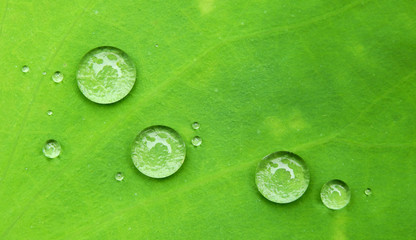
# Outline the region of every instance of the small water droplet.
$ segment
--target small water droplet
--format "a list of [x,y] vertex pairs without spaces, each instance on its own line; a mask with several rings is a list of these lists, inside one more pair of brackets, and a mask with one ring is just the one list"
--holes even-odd
[[193,137],[191,141],[192,145],[196,147],[201,145],[202,143],[202,139],[198,136],[194,136],[196,137]]
[[25,65],[24,65],[21,70],[22,70],[23,73],[26,73],[30,71],[30,70],[29,66]]
[[64,77],[62,73],[58,71],[57,71],[52,75],[52,79],[55,83],[59,83],[62,82],[62,81]]
[[174,130],[165,126],[151,126],[141,131],[136,137],[132,147],[132,154],[131,156],[134,164],[138,170],[149,177],[158,178],[162,178],[170,176],[180,169],[185,159],[186,151],[185,144],[180,135]]
[[47,74],[45,70],[43,73],[42,71],[42,75],[46,75]]
[[47,113],[47,115],[51,116],[52,114],[53,116],[53,111],[52,110],[48,110]]
[[192,127],[195,131],[196,130],[200,128],[200,124],[198,122],[194,122],[193,124],[192,122]]
[[117,172],[115,176],[115,178],[117,181],[121,181],[125,178],[124,177],[123,173],[119,172]]
[[79,66],[76,77],[78,83],[78,87],[85,97],[94,102],[101,104],[108,104],[116,102],[122,99],[130,92],[134,85],[136,80],[136,69],[133,62],[127,54],[121,50],[113,47],[98,47],[85,54],[80,63]]
[[280,203],[289,203],[294,201],[301,197],[307,189],[309,184],[310,178],[309,170],[301,157],[293,153],[284,151],[280,151],[268,155],[262,159],[258,165],[256,172],[256,184],[259,191],[265,198],[273,202]]
[[61,152],[61,145],[55,140],[48,140],[45,144],[43,148],[43,152],[46,157],[51,159],[55,158],[59,156]]
[[344,182],[340,180],[332,180],[323,185],[323,186],[320,193],[321,199],[324,205],[330,209],[336,210],[344,208],[350,201],[351,193],[349,188],[347,184]]
[[160,46],[157,44],[155,44],[155,47],[158,48]]
[[370,188],[366,188],[368,189],[365,189],[364,193],[366,193],[364,194],[368,196],[372,195],[372,190]]

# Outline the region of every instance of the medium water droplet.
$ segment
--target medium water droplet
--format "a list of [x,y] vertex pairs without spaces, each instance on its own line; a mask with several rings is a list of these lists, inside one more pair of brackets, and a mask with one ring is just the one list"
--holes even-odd
[[182,165],[185,159],[186,151],[185,144],[180,135],[174,130],[165,126],[151,126],[141,131],[136,137],[132,147],[132,154],[131,156],[134,164],[138,170],[149,177],[158,178],[162,178],[167,177],[175,173]]
[[364,194],[368,196],[372,195],[372,190],[370,188],[366,188],[368,189],[365,189],[364,193],[366,193]]
[[52,79],[55,83],[59,83],[62,82],[62,81],[64,77],[62,73],[58,71],[57,71],[52,75]]
[[48,140],[45,144],[43,148],[43,152],[46,157],[51,159],[55,158],[59,156],[61,152],[61,145],[55,140]]
[[194,122],[193,124],[192,122],[192,127],[195,131],[196,130],[200,128],[200,124],[198,122]]
[[52,110],[48,110],[47,113],[47,115],[51,116],[52,114],[53,116],[53,111]]
[[323,185],[323,186],[320,193],[321,199],[324,205],[330,209],[336,210],[344,208],[350,201],[351,193],[347,184],[344,182],[340,180],[332,180]]
[[26,73],[30,71],[30,70],[29,66],[25,65],[24,65],[21,70],[22,70],[22,72]]
[[256,182],[259,192],[268,200],[278,203],[289,203],[294,201],[301,197],[308,188],[310,177],[309,171],[303,159],[296,154],[284,151],[279,151],[266,156],[262,159],[258,165],[256,173]]
[[133,62],[126,53],[119,49],[112,47],[100,47],[92,50],[83,57],[80,63],[76,78],[78,83],[79,88],[85,97],[94,102],[101,104],[108,104],[116,102],[122,99],[130,92],[134,85],[136,80],[136,69]]
[[115,178],[117,181],[121,181],[125,178],[124,177],[123,173],[119,172],[117,172],[115,176]]
[[191,142],[193,146],[197,146],[196,147],[201,145],[202,143],[202,139],[198,136],[196,136],[192,138]]

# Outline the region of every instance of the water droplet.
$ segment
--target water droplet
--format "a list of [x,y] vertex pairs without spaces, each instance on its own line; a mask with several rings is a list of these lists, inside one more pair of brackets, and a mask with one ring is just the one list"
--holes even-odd
[[198,122],[194,122],[193,124],[192,122],[192,127],[195,131],[196,130],[200,128],[200,124]]
[[132,154],[131,156],[134,164],[138,170],[149,177],[158,178],[162,178],[167,177],[175,173],[182,165],[185,159],[186,151],[185,144],[180,135],[174,130],[165,126],[151,126],[141,131],[136,137],[132,147]]
[[196,147],[201,145],[202,143],[202,139],[198,136],[194,136],[196,137],[193,137],[191,141],[192,145]]
[[45,70],[43,73],[42,71],[42,75],[46,75],[47,74]]
[[21,70],[22,70],[23,73],[26,73],[30,71],[30,70],[29,66],[25,65],[24,65]]
[[122,99],[130,92],[134,85],[136,80],[136,69],[133,62],[126,53],[119,49],[112,47],[100,47],[92,50],[83,57],[80,63],[76,78],[78,83],[79,88],[85,97],[94,102],[101,104],[108,104],[116,102]]
[[57,71],[52,75],[52,79],[55,83],[59,83],[62,82],[62,81],[64,77],[62,73],[58,71]]
[[368,196],[372,195],[372,190],[370,188],[366,188],[368,189],[365,189],[364,193],[366,193],[364,194]]
[[47,111],[47,115],[51,116],[52,114],[53,116],[53,111],[49,110]]
[[155,47],[158,48],[160,46],[157,44],[155,44]]
[[117,172],[115,176],[115,178],[117,181],[121,181],[125,178],[124,177],[123,173],[119,172]]
[[284,151],[280,151],[268,155],[261,160],[256,171],[256,182],[259,192],[268,200],[278,203],[289,203],[294,201],[301,197],[308,188],[310,177],[309,171],[305,163],[301,157],[293,153]]
[[43,148],[43,152],[46,157],[51,159],[55,158],[59,156],[61,152],[61,145],[55,140],[48,140],[45,144]]
[[332,180],[323,185],[323,186],[320,193],[321,199],[324,205],[330,209],[336,210],[344,208],[350,201],[351,193],[347,184],[344,182],[340,180]]

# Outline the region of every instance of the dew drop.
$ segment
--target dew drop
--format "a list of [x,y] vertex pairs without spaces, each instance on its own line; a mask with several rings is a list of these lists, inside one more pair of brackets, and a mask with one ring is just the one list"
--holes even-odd
[[255,179],[258,190],[265,198],[273,202],[280,203],[289,203],[294,201],[301,197],[308,188],[310,177],[309,171],[305,163],[301,157],[293,153],[284,151],[280,151],[268,155],[262,159],[258,165],[256,172],[256,177]]
[[155,44],[155,47],[158,48],[160,46],[157,44]]
[[200,124],[198,122],[194,122],[193,124],[192,122],[192,127],[195,131],[196,130],[200,128]]
[[29,66],[25,65],[24,65],[21,70],[22,70],[23,73],[26,73],[30,71],[30,70]]
[[365,189],[364,193],[366,193],[364,194],[368,196],[372,195],[372,190],[370,188],[366,188],[368,189]]
[[132,147],[132,154],[131,156],[134,164],[139,171],[148,176],[154,178],[162,178],[167,177],[175,173],[182,165],[185,159],[186,152],[185,143],[179,134],[174,130],[168,127],[159,125],[149,127],[141,131],[136,137]]
[[126,53],[119,49],[105,46],[107,47],[99,47],[92,50],[83,57],[79,65],[76,78],[78,83],[78,87],[85,97],[94,102],[101,104],[108,104],[116,102],[122,99],[130,92],[134,85],[136,80],[136,69],[133,62]]
[[45,144],[43,148],[43,152],[46,157],[51,159],[55,158],[59,156],[61,152],[61,145],[55,140],[48,140]]
[[55,83],[59,83],[62,82],[62,81],[64,77],[62,73],[58,71],[57,71],[52,75],[52,79]]
[[351,193],[349,188],[347,184],[344,182],[340,180],[332,180],[323,185],[323,186],[320,193],[321,199],[324,205],[330,209],[336,210],[344,208],[350,201]]
[[191,141],[192,145],[196,147],[201,145],[202,144],[202,140],[201,137],[197,136],[193,137]]
[[125,178],[124,177],[123,173],[119,172],[117,172],[115,176],[115,178],[117,181],[121,181]]
[[46,75],[47,74],[45,70],[43,73],[42,71],[42,75]]
[[52,110],[48,110],[47,113],[48,116],[52,116],[53,115],[53,111]]

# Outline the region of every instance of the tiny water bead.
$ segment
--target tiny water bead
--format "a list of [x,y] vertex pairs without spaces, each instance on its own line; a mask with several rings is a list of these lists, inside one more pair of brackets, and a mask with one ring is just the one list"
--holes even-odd
[[43,148],[43,152],[45,156],[45,157],[53,159],[59,156],[61,152],[61,145],[55,140],[48,140],[45,144]]
[[305,163],[301,157],[293,153],[284,151],[279,151],[268,155],[261,160],[257,167],[255,180],[259,192],[267,199],[273,202],[280,203],[289,203],[295,201],[303,195],[307,189],[310,181],[310,176],[309,171]]
[[192,122],[192,127],[195,131],[196,130],[200,128],[200,124],[198,122],[194,122],[193,124]]
[[99,47],[92,50],[83,57],[80,63],[76,78],[78,83],[78,87],[85,97],[94,102],[101,104],[108,104],[116,102],[122,99],[130,92],[134,85],[136,80],[136,69],[133,62],[126,53],[119,49],[105,46],[107,47]]
[[45,70],[43,73],[42,71],[42,75],[46,75],[47,74]]
[[136,137],[132,147],[132,154],[131,156],[134,164],[139,171],[148,176],[154,178],[162,178],[167,177],[175,173],[182,165],[185,159],[186,151],[185,143],[179,134],[171,128],[159,125],[149,127],[141,131]]
[[117,172],[115,176],[115,179],[118,181],[122,181],[124,178],[124,174],[120,172]]
[[196,147],[201,145],[202,144],[202,140],[201,137],[197,136],[193,137],[191,141],[192,145]]
[[52,75],[52,79],[55,83],[59,83],[62,82],[62,81],[64,77],[62,73],[58,71],[57,71]]
[[344,208],[350,201],[351,193],[349,188],[347,184],[344,182],[340,180],[332,180],[323,185],[323,186],[320,193],[321,199],[324,205],[330,209],[336,210]]
[[364,194],[368,196],[372,195],[372,190],[370,188],[366,188],[368,189],[365,189],[364,193],[366,193]]
[[53,115],[53,111],[52,110],[48,110],[47,113],[48,116],[52,116]]
[[30,71],[30,70],[29,66],[25,65],[24,65],[21,70],[22,70],[23,73],[26,73]]

